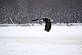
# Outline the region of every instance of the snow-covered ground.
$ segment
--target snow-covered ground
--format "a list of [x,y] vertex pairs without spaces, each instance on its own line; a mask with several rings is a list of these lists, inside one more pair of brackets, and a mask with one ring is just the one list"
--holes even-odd
[[43,26],[39,25],[34,25],[36,26],[14,26],[0,27],[0,55],[82,55],[82,26],[80,25],[76,26],[78,25],[72,26],[67,26],[53,25],[50,31],[51,32],[48,32],[44,31],[44,24]]

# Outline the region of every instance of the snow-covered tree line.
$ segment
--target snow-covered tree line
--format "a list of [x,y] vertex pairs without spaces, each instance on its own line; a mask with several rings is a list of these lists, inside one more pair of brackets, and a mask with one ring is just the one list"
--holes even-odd
[[[10,5],[5,5],[6,3],[3,5],[2,6],[0,9],[0,24],[6,24],[4,23],[13,24],[21,24],[30,23],[34,23],[30,20],[37,18],[46,17],[48,17],[54,20],[53,23],[81,23],[82,21],[82,8],[67,8],[59,7],[61,8],[57,7],[34,7],[30,5],[30,3],[31,5],[30,0],[26,1],[27,0],[20,0],[22,1],[18,0],[12,5],[8,4]],[[36,23],[40,23],[40,21],[36,21]],[[10,1],[11,3],[11,0],[7,1],[9,2]]]

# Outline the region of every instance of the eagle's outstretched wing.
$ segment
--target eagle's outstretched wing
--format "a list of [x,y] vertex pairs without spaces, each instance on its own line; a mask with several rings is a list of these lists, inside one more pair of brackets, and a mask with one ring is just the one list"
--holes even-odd
[[31,21],[36,21],[40,19],[35,19]]
[[42,20],[44,18],[36,18],[38,19],[33,19],[32,21]]

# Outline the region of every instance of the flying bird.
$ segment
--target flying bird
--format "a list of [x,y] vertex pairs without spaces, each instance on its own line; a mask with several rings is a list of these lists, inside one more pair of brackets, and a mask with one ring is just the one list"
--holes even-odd
[[43,20],[46,24],[45,25],[45,29],[44,30],[48,32],[50,31],[51,27],[51,19],[46,17],[43,17],[39,19],[38,18],[31,21]]

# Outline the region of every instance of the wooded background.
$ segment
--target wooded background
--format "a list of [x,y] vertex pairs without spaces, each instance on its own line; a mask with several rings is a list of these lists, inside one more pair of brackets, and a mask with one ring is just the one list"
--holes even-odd
[[[52,19],[53,19],[53,23],[82,23],[82,1],[80,0],[0,0],[0,24],[22,24],[29,23],[33,23],[35,22],[31,21],[32,19],[44,17],[48,17]],[[34,23],[39,23],[40,21],[39,22],[37,21]]]

